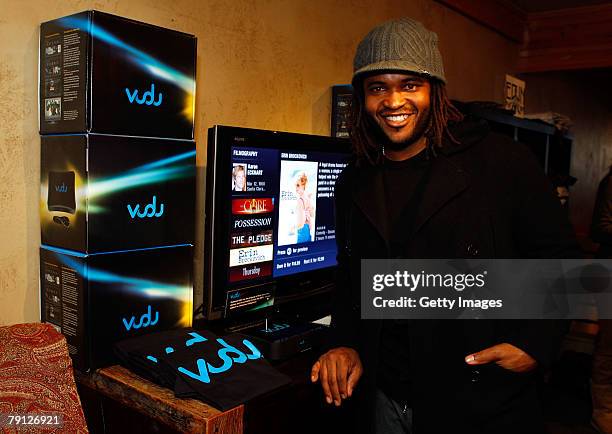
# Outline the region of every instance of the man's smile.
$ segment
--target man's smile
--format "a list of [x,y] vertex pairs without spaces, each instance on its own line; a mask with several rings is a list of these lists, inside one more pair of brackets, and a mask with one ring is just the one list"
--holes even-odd
[[407,125],[409,119],[414,113],[397,113],[395,114],[382,114],[381,116],[385,121],[387,125],[393,128],[400,128]]

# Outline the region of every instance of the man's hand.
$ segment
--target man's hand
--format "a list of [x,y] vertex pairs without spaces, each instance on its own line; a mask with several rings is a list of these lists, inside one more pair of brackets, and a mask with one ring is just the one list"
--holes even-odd
[[494,362],[501,367],[510,371],[518,373],[524,373],[534,370],[537,366],[537,361],[520,349],[508,343],[502,343],[488,348],[479,352],[468,355],[465,359],[466,363],[473,366],[486,364]]
[[353,390],[360,378],[363,372],[362,365],[358,354],[354,349],[346,347],[339,347],[331,350],[321,356],[313,366],[311,372],[311,382],[317,382],[319,378],[328,404],[334,403],[337,406],[341,405],[342,399],[346,399],[352,395]]

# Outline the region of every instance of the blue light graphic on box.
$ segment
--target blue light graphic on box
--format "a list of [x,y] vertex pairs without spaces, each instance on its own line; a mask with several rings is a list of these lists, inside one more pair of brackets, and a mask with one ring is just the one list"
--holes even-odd
[[162,202],[160,207],[160,211],[156,211],[157,208],[156,197],[154,194],[153,198],[152,203],[148,204],[144,207],[142,212],[139,211],[140,204],[136,204],[134,208],[128,203],[127,208],[131,218],[134,219],[135,217],[144,218],[150,218],[155,217],[157,218],[162,216],[164,212],[164,205]]
[[87,266],[73,258],[66,255],[62,255],[61,260],[65,265],[75,270],[81,276],[92,281],[103,283],[111,283],[121,285],[123,289],[136,295],[144,294],[150,297],[157,298],[169,298],[185,302],[189,299],[191,288],[186,286],[172,285],[160,282],[120,275],[97,269]]
[[190,77],[156,59],[143,51],[126,43],[98,25],[80,17],[71,16],[60,19],[60,23],[67,28],[73,27],[90,33],[92,37],[100,40],[110,45],[123,50],[133,56],[130,60],[138,66],[152,74],[158,78],[174,84],[185,91],[194,94],[195,92],[195,81]]
[[160,167],[166,166],[176,162],[191,158],[196,156],[196,150],[191,151],[180,154],[146,164],[130,170],[130,172],[141,172],[149,170]]
[[116,177],[98,180],[90,182],[88,187],[89,199],[103,194],[125,190],[144,185],[168,181],[185,177],[193,176],[194,166],[182,166],[177,167],[155,170],[143,173],[136,173],[120,175]]
[[143,93],[141,98],[138,97],[138,88],[131,91],[127,88],[124,89],[126,93],[130,104],[135,103],[141,105],[143,104],[148,105],[152,105],[156,107],[160,105],[162,101],[163,94],[160,92],[158,96],[158,100],[155,102],[155,87],[153,83],[151,85],[151,89]]
[[181,161],[190,159],[195,157],[196,151],[194,150],[155,161],[132,169],[117,176],[90,181],[87,187],[87,197],[92,198],[106,194],[133,188],[154,183],[166,182],[171,180],[194,176],[195,170],[195,164],[188,164],[166,167]]

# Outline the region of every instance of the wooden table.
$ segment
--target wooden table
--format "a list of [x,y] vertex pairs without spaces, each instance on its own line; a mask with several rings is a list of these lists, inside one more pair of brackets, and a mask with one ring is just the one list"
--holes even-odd
[[355,421],[353,402],[348,402],[339,409],[324,403],[320,386],[311,384],[309,377],[311,366],[318,356],[318,352],[309,351],[273,366],[292,379],[292,384],[259,397],[244,405],[222,412],[198,400],[175,398],[173,391],[149,382],[121,366],[111,366],[89,374],[75,373],[77,384],[91,434],[101,433],[140,434],[165,433],[248,434],[316,434],[356,432],[356,428],[350,424]]
[[[91,432],[116,432],[129,432],[133,434],[146,425],[153,425],[153,428],[147,427],[143,432],[151,432],[150,429],[166,432],[200,433],[211,434],[243,434],[244,405],[222,412],[198,400],[176,398],[171,390],[152,383],[138,376],[122,366],[115,365],[97,371],[91,374],[75,373],[82,399],[88,417]],[[107,413],[120,411],[120,407],[131,410],[132,415],[126,414],[117,418]],[[91,399],[96,392],[108,399],[98,403],[92,403]],[[109,428],[109,417],[112,422]],[[134,410],[140,414],[134,414]]]

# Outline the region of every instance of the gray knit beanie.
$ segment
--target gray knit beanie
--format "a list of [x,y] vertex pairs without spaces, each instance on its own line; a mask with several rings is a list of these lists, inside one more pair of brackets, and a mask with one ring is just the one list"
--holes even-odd
[[441,55],[437,45],[437,34],[426,29],[421,23],[409,18],[402,18],[386,22],[372,29],[360,43],[357,48],[353,64],[353,79],[363,73],[374,71],[393,70],[428,75],[446,82]]

